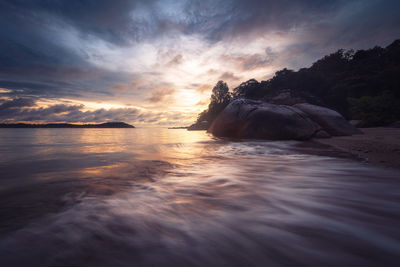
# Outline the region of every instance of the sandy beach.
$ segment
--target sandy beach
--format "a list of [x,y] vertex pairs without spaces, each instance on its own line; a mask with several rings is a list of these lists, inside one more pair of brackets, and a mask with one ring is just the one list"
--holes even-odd
[[317,139],[311,140],[309,144],[317,146],[320,150],[320,154],[325,154],[343,157],[352,157],[369,164],[377,164],[389,167],[400,168],[400,128],[392,128],[381,127],[377,128],[363,128],[359,129],[364,133],[359,135],[335,137],[324,139]]

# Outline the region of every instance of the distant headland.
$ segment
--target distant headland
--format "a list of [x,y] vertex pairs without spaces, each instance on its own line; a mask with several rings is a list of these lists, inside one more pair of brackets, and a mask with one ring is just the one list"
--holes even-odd
[[4,123],[0,124],[0,128],[135,128],[135,126],[122,122],[105,122],[107,123],[93,124],[81,124],[59,123],[38,124],[22,123],[16,123],[8,124]]
[[187,129],[190,127],[186,126],[180,126],[176,127],[168,127],[168,129]]

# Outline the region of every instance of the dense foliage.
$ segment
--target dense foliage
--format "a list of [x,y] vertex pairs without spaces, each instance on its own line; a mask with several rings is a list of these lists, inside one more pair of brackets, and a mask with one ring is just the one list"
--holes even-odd
[[[311,67],[296,71],[285,69],[276,72],[274,77],[267,81],[259,82],[253,79],[242,84],[233,90],[233,97],[244,97],[254,99],[265,99],[269,94],[289,89],[295,92],[311,94],[321,99],[323,105],[336,110],[349,119],[359,119],[363,121],[364,126],[377,126],[386,125],[400,119],[400,39],[385,48],[377,47],[368,50],[350,51],[339,50],[313,63]],[[221,108],[215,109],[211,102],[208,111],[204,111],[200,117],[212,113],[211,119],[215,117],[215,113]]]
[[394,97],[393,93],[388,91],[384,91],[383,93],[376,96],[363,96],[359,98],[350,98],[348,99],[350,106],[350,111],[353,118],[361,120],[360,126],[365,127],[379,126],[383,126],[388,125],[398,120],[399,120],[400,108],[399,98]]
[[231,95],[229,91],[229,89],[226,83],[222,81],[218,81],[218,82],[214,87],[212,90],[212,94],[211,96],[210,103],[207,110],[205,110],[201,113],[200,113],[198,117],[197,122],[207,121],[211,123],[216,117],[229,103],[231,99]]

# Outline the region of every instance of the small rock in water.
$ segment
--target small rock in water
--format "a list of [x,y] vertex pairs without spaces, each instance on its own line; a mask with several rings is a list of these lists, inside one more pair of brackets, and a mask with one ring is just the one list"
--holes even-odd
[[327,132],[323,130],[321,130],[317,131],[314,135],[314,138],[330,138],[331,136],[331,135],[327,133]]

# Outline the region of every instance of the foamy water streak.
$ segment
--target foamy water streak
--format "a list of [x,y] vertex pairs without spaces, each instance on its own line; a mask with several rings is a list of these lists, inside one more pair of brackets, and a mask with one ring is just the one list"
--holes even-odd
[[[120,171],[116,176],[125,176],[122,189],[106,197],[95,194],[73,194],[80,201],[59,212],[36,219],[21,229],[7,235],[0,243],[0,266],[11,266],[362,266],[396,266],[400,252],[399,171],[376,168],[343,159],[306,155],[296,152],[293,148],[296,142],[234,142],[214,140],[202,133],[195,133],[196,138],[177,143],[177,136],[168,138],[159,133],[160,143],[135,141],[136,150],[142,152],[125,162],[126,156],[114,160],[121,165],[111,168],[111,172]],[[132,149],[132,139],[126,138],[119,153]],[[100,173],[91,173],[89,177],[107,176],[105,169]],[[186,136],[192,133],[169,130],[178,135]],[[135,166],[128,168],[129,162]]]

